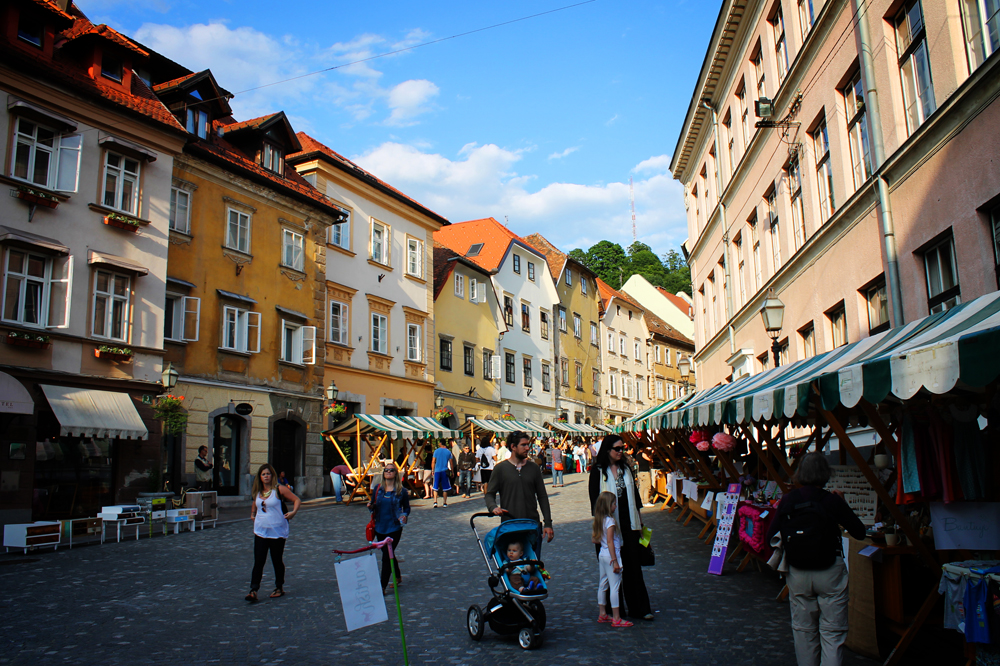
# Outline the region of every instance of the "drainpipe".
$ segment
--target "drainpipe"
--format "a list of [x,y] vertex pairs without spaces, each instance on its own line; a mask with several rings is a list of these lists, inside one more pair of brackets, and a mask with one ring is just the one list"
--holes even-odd
[[713,127],[713,137],[715,152],[716,185],[719,201],[720,222],[723,230],[723,243],[724,249],[723,262],[726,290],[726,316],[730,350],[731,357],[735,352],[734,329],[731,322],[733,316],[732,293],[732,282],[728,263],[729,240],[728,227],[726,217],[726,208],[722,198],[722,182],[721,170],[718,165],[721,158],[721,151],[719,143],[719,123],[716,109],[703,98],[700,103],[701,107],[710,111],[712,115]]
[[885,155],[878,100],[878,94],[876,89],[869,29],[866,17],[858,8],[858,0],[853,0],[855,14],[858,16],[858,33],[861,44],[860,55],[863,83],[865,88],[873,163],[873,168],[876,174],[880,216],[880,223],[887,260],[886,276],[893,326],[902,326],[905,322],[903,312],[902,297],[898,266],[898,259],[888,182],[880,171],[885,159]]

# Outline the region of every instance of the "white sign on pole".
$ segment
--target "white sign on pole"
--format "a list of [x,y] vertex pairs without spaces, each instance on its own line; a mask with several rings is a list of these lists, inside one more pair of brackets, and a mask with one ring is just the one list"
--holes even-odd
[[335,563],[335,571],[348,631],[352,631],[363,627],[382,622],[388,619],[384,598],[381,592],[379,573],[374,550],[367,554]]

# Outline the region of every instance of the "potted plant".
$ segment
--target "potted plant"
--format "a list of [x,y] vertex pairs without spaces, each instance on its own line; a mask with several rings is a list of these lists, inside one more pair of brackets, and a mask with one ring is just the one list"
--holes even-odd
[[347,412],[346,404],[333,402],[325,411],[325,414],[334,417],[335,421],[340,421],[346,416]]
[[127,231],[134,232],[138,231],[140,225],[138,219],[119,213],[110,213],[104,217],[104,223],[107,225],[116,227]]
[[440,408],[432,413],[432,417],[440,423],[444,423],[446,419],[453,415],[452,411],[447,408]]
[[23,185],[19,185],[17,192],[17,197],[32,205],[40,205],[54,210],[59,204],[59,199],[52,195],[42,191]]
[[133,352],[130,348],[124,347],[120,347],[109,345],[101,345],[94,350],[96,358],[118,361],[129,361],[133,356]]
[[15,331],[8,331],[5,341],[7,345],[41,349],[47,349],[51,344],[49,335]]
[[178,435],[185,433],[188,418],[187,414],[183,411],[182,404],[185,396],[174,396],[170,394],[166,394],[157,398],[156,404],[154,406],[154,417],[163,423],[163,434]]
[[504,413],[499,416],[500,420],[508,420],[512,421],[516,419],[515,418],[513,414],[508,412],[509,413]]
[[556,418],[556,423],[568,423],[568,419],[564,414]]

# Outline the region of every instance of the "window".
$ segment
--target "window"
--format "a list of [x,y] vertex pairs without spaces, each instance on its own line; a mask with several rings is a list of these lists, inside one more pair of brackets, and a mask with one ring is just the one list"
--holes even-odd
[[750,125],[748,107],[746,96],[746,89],[743,85],[736,94],[739,105],[741,120],[741,128],[743,143],[743,149],[745,154],[750,141]]
[[514,324],[513,305],[513,301],[511,296],[505,295],[504,298],[504,321],[509,328],[512,328]]
[[761,373],[767,371],[770,367],[770,352],[766,352],[758,357],[761,369]]
[[250,249],[249,240],[251,219],[249,215],[230,208],[228,211],[228,222],[226,242],[226,246],[232,249],[249,254]]
[[642,361],[641,350],[641,341],[638,339],[634,339],[634,361]]
[[283,265],[299,271],[304,270],[304,258],[303,235],[283,228],[283,244],[282,261]]
[[513,353],[509,352],[505,352],[505,381],[512,384],[516,382],[516,378],[515,357]]
[[474,346],[464,345],[463,352],[463,359],[464,373],[465,375],[474,377],[475,359],[475,351]]
[[665,365],[670,366],[671,364],[671,349],[665,346],[664,351],[664,359]]
[[724,131],[724,135],[726,143],[727,158],[730,171],[730,177],[735,169],[734,138],[732,131],[732,126],[731,112],[728,112],[723,122]]
[[560,358],[560,383],[565,386],[569,386],[569,373],[568,358]]
[[529,389],[532,385],[532,361],[530,357],[525,357],[522,359],[523,367],[523,386]]
[[312,326],[303,326],[290,321],[282,320],[282,351],[281,360],[290,363],[309,365],[314,365],[316,356],[316,345],[315,341],[316,327]]
[[770,21],[774,37],[774,46],[776,65],[778,77],[778,86],[780,86],[788,70],[789,64],[785,35],[785,27],[780,2],[776,7],[776,11],[773,18]]
[[168,340],[183,341],[198,341],[200,324],[200,298],[167,294],[165,301],[164,320],[164,338]]
[[574,336],[578,339],[582,339],[582,331],[581,318],[579,314],[573,313],[573,320]]
[[[407,238],[407,274],[420,278],[423,278],[423,242],[414,238]],[[475,301],[475,295],[470,287],[470,300]]]
[[19,249],[9,248],[7,254],[3,296],[3,320],[29,326],[60,328],[68,328],[71,290],[72,266],[72,257],[50,257]]
[[755,55],[751,58],[756,84],[757,98],[767,97],[766,90],[766,86],[765,73],[762,60],[762,51],[759,47],[758,41],[758,49]]
[[813,4],[812,0],[798,0],[798,9],[799,19],[802,41],[805,42],[807,36],[813,24],[814,20]]
[[816,355],[815,334],[814,326],[810,324],[806,327],[800,330],[800,334],[802,342],[803,354],[803,358],[810,358]]
[[658,345],[654,345],[654,363],[661,363],[661,347]]
[[619,353],[622,357],[626,357],[626,351],[627,339],[625,335],[621,335],[619,339]]
[[186,129],[188,133],[193,134],[203,139],[207,138],[209,123],[208,115],[204,110],[189,108],[186,114]]
[[350,249],[351,210],[339,208],[344,215],[344,221],[339,223],[332,224],[329,228],[328,235],[328,243],[344,249]]
[[895,18],[896,42],[908,132],[913,133],[936,108],[924,25],[920,0],[908,0]]
[[440,339],[439,346],[439,362],[441,370],[448,371],[452,371],[452,341],[445,339]]
[[44,30],[44,24],[27,15],[22,9],[18,18],[17,35],[19,39],[38,47],[42,46]]
[[549,339],[549,314],[544,311],[540,311],[540,334],[542,339],[547,340]]
[[522,302],[521,305],[521,324],[523,332],[530,332],[530,325],[531,321],[530,312],[530,305],[526,303]]
[[635,399],[640,402],[642,401],[642,389],[644,382],[642,377],[635,377]]
[[418,363],[422,361],[422,344],[421,325],[412,323],[407,323],[407,353],[406,360]]
[[483,379],[488,380],[493,380],[492,363],[492,351],[490,350],[484,349],[482,354],[483,358]]
[[239,308],[224,306],[223,311],[223,325],[222,348],[228,350],[246,353],[258,353],[260,349],[260,313],[247,311]]
[[754,277],[752,285],[752,292],[755,293],[759,290],[762,284],[762,276],[760,252],[760,238],[757,223],[756,214],[749,222],[749,226],[751,235],[752,251],[751,257],[753,265],[752,269]]
[[927,281],[929,310],[931,314],[947,310],[960,303],[960,287],[955,259],[953,238],[949,237],[924,253],[924,261]]
[[662,380],[657,379],[655,382],[656,399],[661,400],[665,400],[664,388],[664,384]]
[[583,389],[583,367],[581,363],[577,362],[575,365],[575,387],[578,391]]
[[169,229],[185,233],[190,233],[190,193],[176,188],[172,188],[170,197],[169,224]]
[[969,68],[970,73],[978,68],[991,55],[1000,48],[1000,4],[995,0],[961,0],[961,6]]
[[609,375],[609,393],[612,397],[617,395],[617,376],[613,371]]
[[997,268],[996,272],[998,280],[998,287],[1000,287],[1000,208],[992,210],[991,217],[991,228],[994,250],[995,261]]
[[521,273],[521,260],[520,256],[515,253],[513,256],[513,269],[514,273],[519,274]]
[[779,345],[779,357],[781,366],[787,366],[789,362],[789,342],[787,338]]
[[794,245],[796,251],[805,243],[806,235],[802,194],[801,173],[797,155],[789,163],[786,169],[786,174],[789,186],[790,203],[792,212],[792,218]]
[[860,69],[844,89],[846,116],[848,120],[848,128],[850,153],[854,187],[859,188],[871,176],[872,168],[869,147],[864,96]]
[[608,352],[614,354],[614,331],[609,330],[607,334],[608,338],[608,342],[607,347]]
[[830,160],[830,149],[826,122],[824,118],[812,134],[814,153],[816,160],[816,173],[821,221],[828,219],[836,209],[833,189],[833,175]]
[[102,55],[101,60],[101,76],[120,83],[123,77],[123,60],[110,54],[105,51]]
[[263,151],[262,156],[263,162],[262,166],[266,169],[280,175],[283,173],[283,154],[281,150],[272,144],[265,142],[263,146]]
[[633,393],[632,377],[623,375],[621,378],[621,391],[622,397],[626,400],[631,400]]
[[469,283],[469,298],[470,302],[475,303],[479,302],[479,296],[480,286],[476,279],[470,278]]
[[388,318],[384,314],[372,313],[371,320],[371,351],[377,353],[384,354],[388,354]]
[[329,328],[330,334],[330,341],[338,344],[349,345],[349,305],[336,301],[330,301],[330,323]]
[[10,174],[15,178],[31,182],[39,186],[60,191],[73,192],[77,191],[79,167],[82,144],[82,134],[61,135],[50,129],[25,119],[18,117],[16,122],[15,137],[15,145]]
[[828,315],[831,331],[831,340],[834,348],[847,344],[848,340],[847,334],[846,313],[844,304],[842,303],[838,307],[831,311]]
[[886,285],[883,280],[882,282],[867,289],[865,293],[867,304],[869,328],[871,334],[879,332],[888,328],[889,322],[888,306]]
[[600,372],[594,368],[592,371],[592,390],[595,395],[600,395]]
[[775,274],[781,266],[781,246],[778,213],[776,195],[776,188],[772,188],[766,196],[766,200],[768,211],[773,266],[772,264],[772,270]]
[[566,310],[563,308],[559,308],[559,330],[564,333],[567,332],[567,323]]
[[544,392],[551,392],[551,374],[550,365],[546,363],[542,363],[542,386]]
[[565,281],[566,285],[571,286],[573,283],[573,277],[572,270],[567,267],[565,271]]
[[532,262],[527,262],[527,271],[528,279],[533,282],[535,281],[535,264]]
[[454,294],[456,297],[464,299],[465,290],[464,288],[465,280],[465,276],[456,272],[454,275]]
[[140,165],[138,161],[110,152],[105,153],[103,205],[132,214],[137,214],[138,206]]
[[95,337],[105,338],[122,341],[128,341],[128,330],[130,302],[130,280],[128,276],[97,270],[94,282],[94,291],[92,333]]
[[[593,346],[598,346],[599,342],[598,325],[594,322],[590,322],[590,341]],[[1000,246],[997,247],[1000,249]],[[1000,261],[997,262],[1000,263]]]
[[374,220],[373,217],[371,228],[371,259],[378,263],[388,266],[390,261],[391,233],[390,227]]
[[741,236],[734,240],[733,247],[737,268],[737,283],[739,287],[739,301],[736,307],[739,308],[746,300],[745,267],[742,239]]
[[581,290],[581,294],[587,295],[588,291],[588,281],[587,277],[581,274],[580,279]]

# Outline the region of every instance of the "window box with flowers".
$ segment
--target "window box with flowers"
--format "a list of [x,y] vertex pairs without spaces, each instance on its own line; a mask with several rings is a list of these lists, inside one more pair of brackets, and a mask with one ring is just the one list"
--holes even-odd
[[515,420],[515,418],[513,414],[509,413],[504,413],[500,415],[499,419],[502,420],[507,420],[511,421]]
[[104,224],[134,233],[137,232],[141,224],[139,219],[131,216],[119,213],[108,213],[104,218]]
[[60,202],[58,198],[51,194],[24,185],[20,185],[17,190],[17,197],[31,205],[37,205],[53,209],[57,207]]
[[564,424],[568,423],[568,417],[564,416],[560,416],[556,418],[555,422],[557,423]]
[[131,360],[133,356],[133,352],[130,348],[107,345],[101,345],[94,349],[95,358],[117,361],[127,361]]
[[615,425],[615,421],[613,417],[608,417],[604,419],[604,425],[609,426],[613,426]]
[[163,426],[163,433],[176,436],[185,433],[188,418],[187,414],[183,411],[182,404],[185,396],[175,396],[167,394],[159,397],[154,407],[154,417],[162,422]]
[[51,345],[50,336],[45,334],[39,334],[27,332],[9,331],[5,339],[6,344],[13,346],[41,349],[47,349]]

